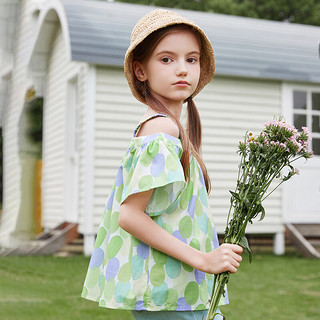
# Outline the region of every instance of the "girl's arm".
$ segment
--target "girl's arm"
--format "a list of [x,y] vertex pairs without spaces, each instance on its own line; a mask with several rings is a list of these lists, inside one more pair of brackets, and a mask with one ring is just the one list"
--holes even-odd
[[241,246],[230,244],[224,244],[209,253],[202,252],[186,244],[169,233],[158,225],[144,212],[154,191],[152,189],[147,191],[131,195],[124,201],[120,207],[119,220],[120,227],[144,243],[162,252],[188,264],[196,269],[212,274],[220,273],[225,271],[236,272],[242,259],[240,255],[243,250]]

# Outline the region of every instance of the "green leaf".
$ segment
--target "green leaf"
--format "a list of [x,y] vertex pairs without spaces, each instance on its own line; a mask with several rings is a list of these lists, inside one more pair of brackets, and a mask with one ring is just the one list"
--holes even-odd
[[256,195],[257,193],[253,191],[251,192],[247,195],[247,199],[251,202],[253,202],[254,199],[255,201]]
[[294,170],[290,171],[289,171],[288,175],[283,178],[282,180],[285,181],[289,180],[294,174],[295,176],[295,174]]
[[244,198],[244,200],[243,201],[247,209],[249,210],[252,204],[251,203],[249,200],[250,199]]
[[261,217],[260,217],[259,221],[262,221],[265,217],[265,210],[261,204],[259,205],[261,213]]
[[229,191],[234,198],[239,201],[240,201],[240,198],[238,194],[230,190]]
[[249,246],[249,244],[247,238],[244,236],[242,236],[239,242],[239,244],[249,256],[249,261],[251,264],[252,260],[252,252]]

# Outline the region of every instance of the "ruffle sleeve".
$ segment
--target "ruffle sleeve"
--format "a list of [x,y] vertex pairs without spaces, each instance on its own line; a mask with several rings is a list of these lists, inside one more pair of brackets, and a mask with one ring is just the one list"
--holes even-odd
[[149,190],[154,189],[153,194],[145,211],[151,216],[155,216],[167,211],[172,210],[177,204],[177,200],[181,192],[186,185],[183,168],[180,161],[182,153],[182,149],[180,140],[176,138],[162,133],[131,140],[126,156],[123,159],[118,174],[123,180],[123,186],[121,200],[122,204],[127,197],[133,194]]

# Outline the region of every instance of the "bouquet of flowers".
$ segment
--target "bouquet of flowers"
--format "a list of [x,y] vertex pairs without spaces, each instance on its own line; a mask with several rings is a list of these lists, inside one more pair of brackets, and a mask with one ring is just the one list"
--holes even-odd
[[[313,156],[313,151],[308,149],[311,138],[307,127],[303,127],[300,134],[295,127],[286,123],[281,118],[278,120],[269,121],[264,124],[264,129],[259,135],[255,136],[250,132],[247,132],[243,142],[239,141],[238,152],[241,157],[238,173],[237,182],[235,191],[231,191],[230,207],[228,215],[224,238],[225,243],[237,244],[243,247],[244,251],[248,253],[250,262],[252,261],[252,255],[245,235],[245,231],[248,223],[253,223],[253,219],[260,215],[260,222],[265,216],[265,212],[262,203],[269,195],[285,181],[289,179],[294,175],[300,173],[291,164],[299,158],[309,159]],[[218,305],[221,298],[224,294],[225,286],[229,279],[230,274],[228,271],[215,275],[208,314],[206,320],[213,320],[216,314]],[[269,187],[275,178],[279,181],[273,189],[267,193]],[[282,172],[284,168],[288,168],[288,171],[283,177]]]

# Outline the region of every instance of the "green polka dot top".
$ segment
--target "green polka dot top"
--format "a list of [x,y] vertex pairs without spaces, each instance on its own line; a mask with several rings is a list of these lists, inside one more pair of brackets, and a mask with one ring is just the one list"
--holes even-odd
[[[135,137],[141,122],[134,133],[126,153],[121,161],[111,193],[108,199],[102,221],[99,227],[93,253],[90,262],[82,293],[83,298],[96,301],[103,307],[116,309],[157,311],[166,310],[186,311],[207,309],[207,304],[210,297],[213,284],[213,276],[197,270],[186,264],[150,247],[137,239],[119,227],[118,220],[120,205],[129,195],[148,190],[155,189],[145,211],[158,225],[185,243],[201,251],[208,252],[219,246],[214,227],[208,215],[208,199],[203,175],[200,167],[195,158],[190,153],[190,180],[186,183],[184,173],[180,160],[182,153],[182,145],[179,139],[161,132],[153,135]],[[222,299],[221,304],[229,303],[227,296]],[[157,114],[145,120],[158,116],[167,116],[163,114]]]

